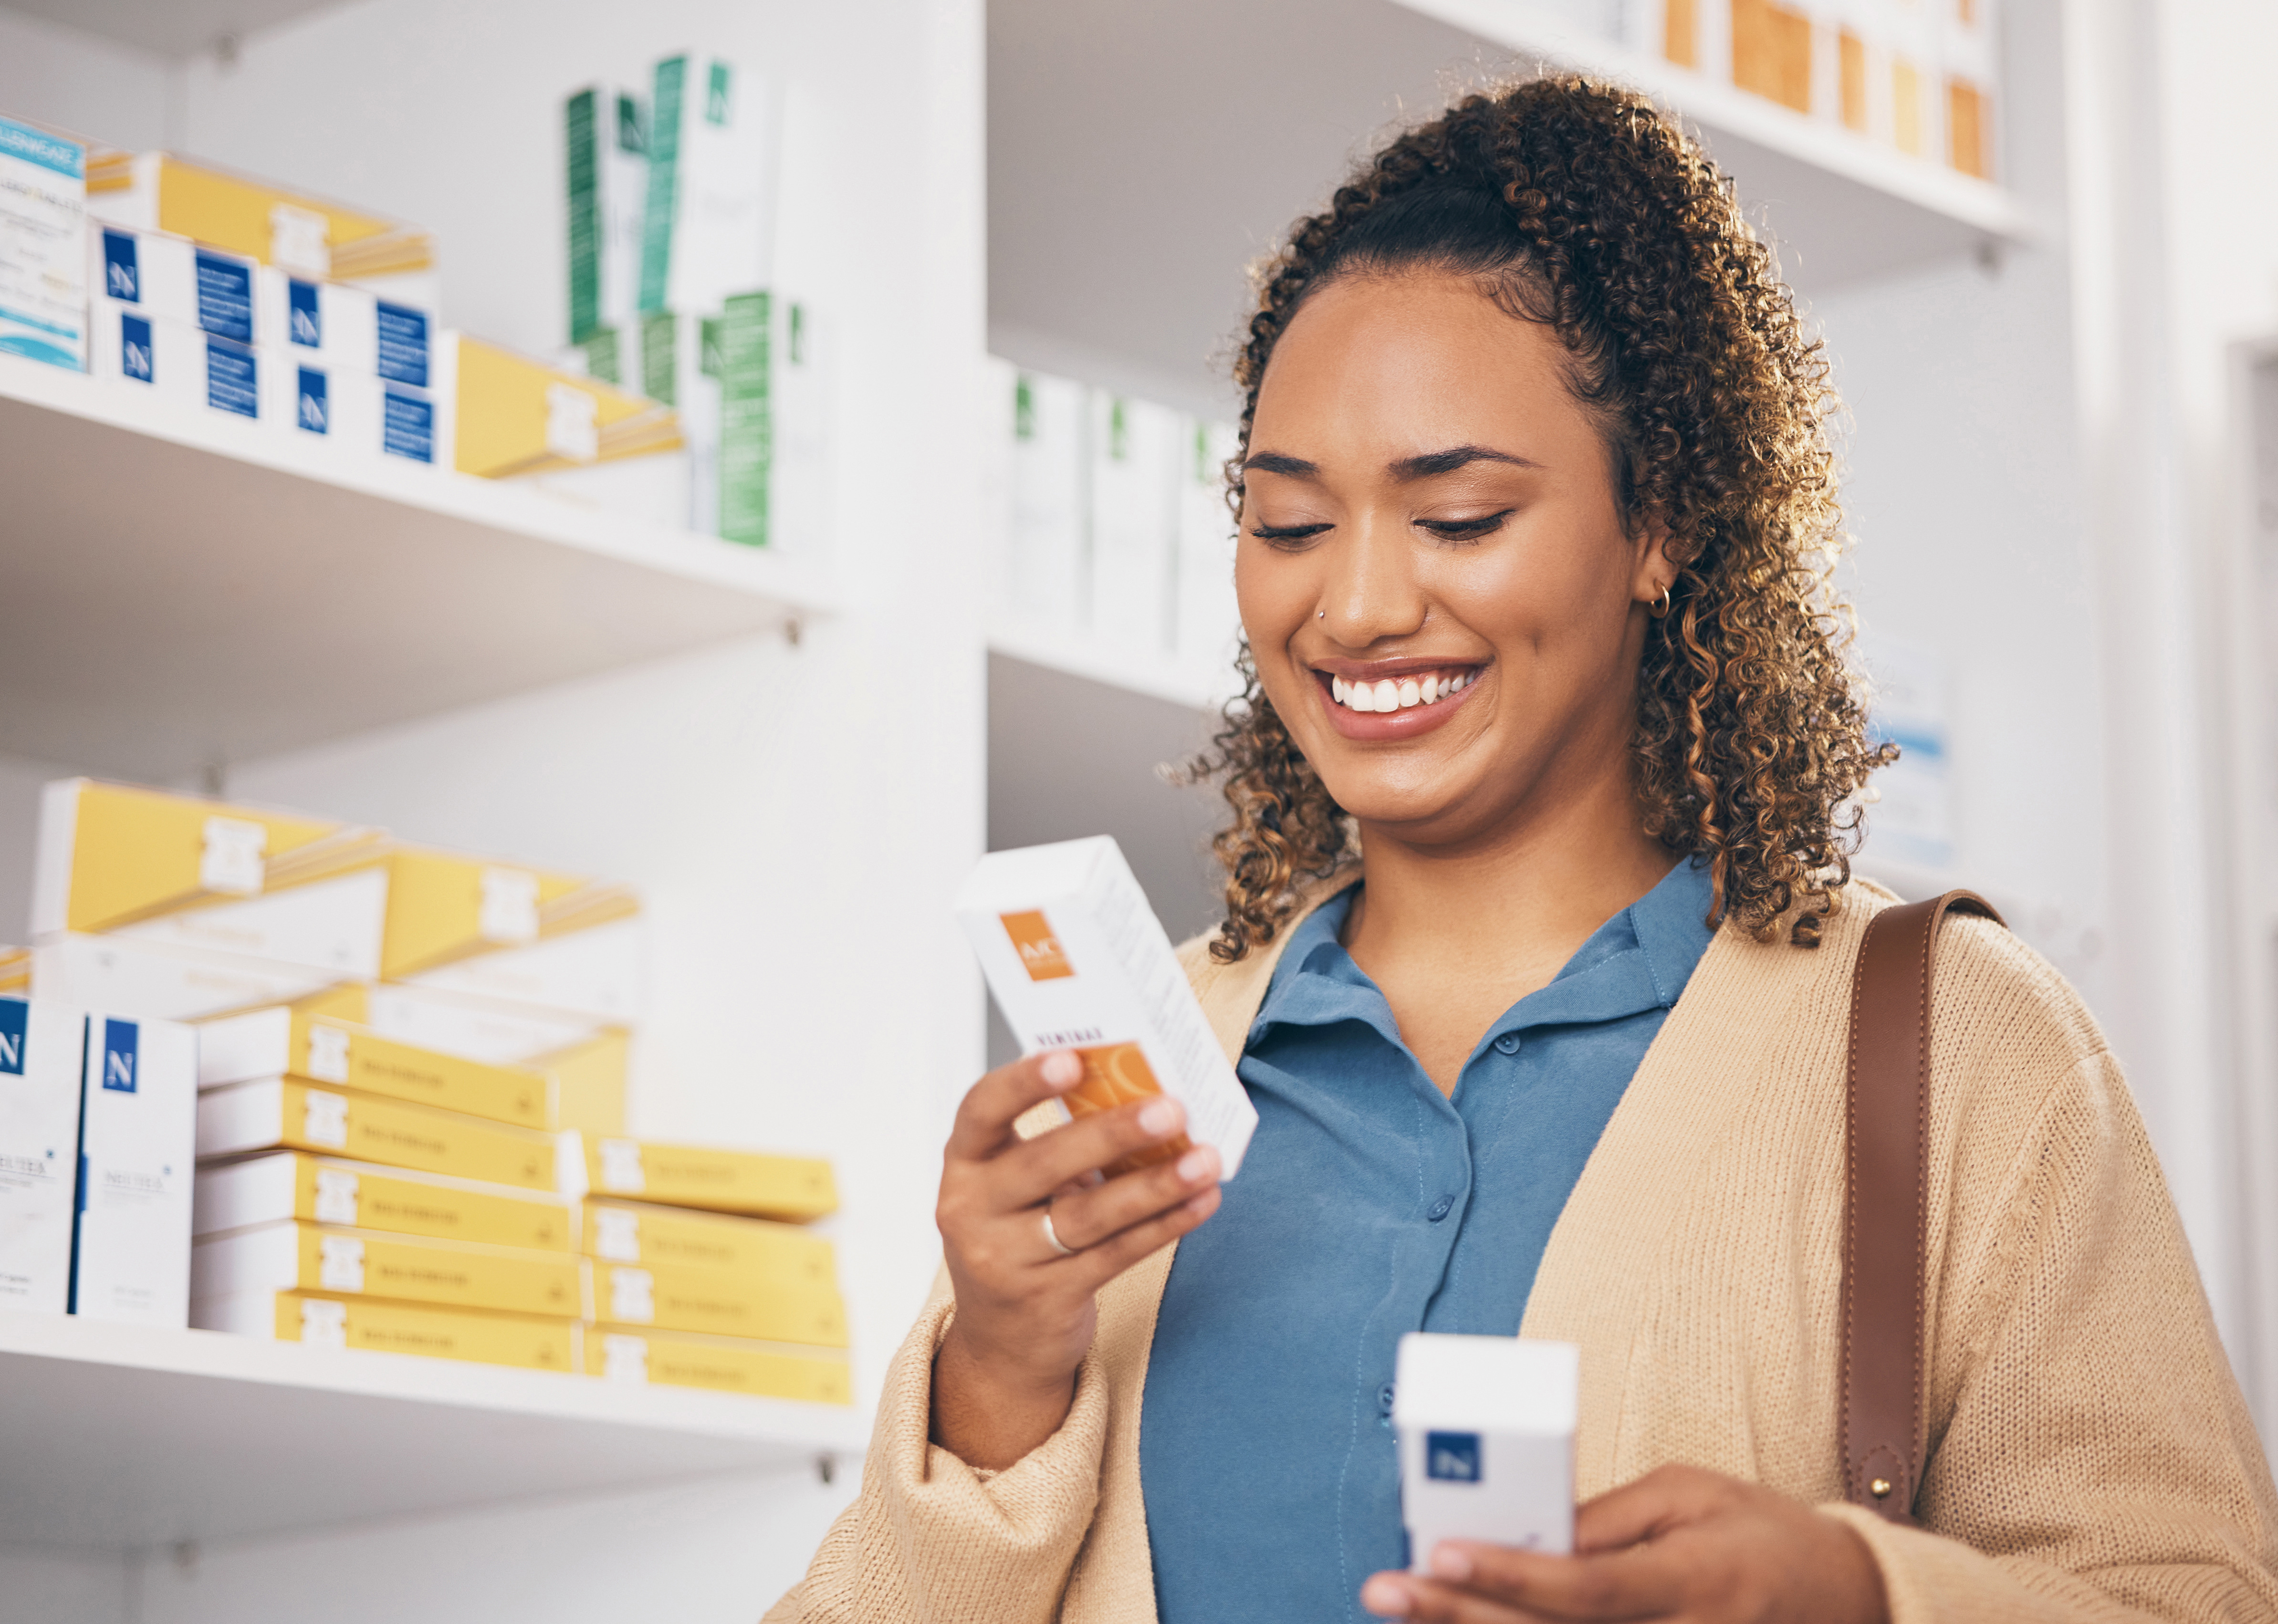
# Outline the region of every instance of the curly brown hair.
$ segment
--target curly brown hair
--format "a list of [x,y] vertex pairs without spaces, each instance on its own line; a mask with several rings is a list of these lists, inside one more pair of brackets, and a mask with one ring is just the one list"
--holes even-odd
[[[1239,451],[1226,470],[1235,512],[1260,385],[1278,340],[1308,296],[1343,274],[1424,269],[1469,274],[1512,316],[1550,324],[1566,347],[1569,387],[1598,420],[1624,522],[1663,526],[1677,576],[1665,612],[1647,623],[1632,756],[1643,830],[1674,853],[1706,856],[1713,874],[1712,929],[1728,917],[1762,938],[1793,911],[1790,941],[1814,947],[1860,838],[1857,792],[1896,750],[1869,741],[1863,706],[1843,655],[1852,621],[1830,578],[1844,538],[1826,419],[1836,405],[1821,344],[1805,333],[1770,251],[1745,222],[1730,185],[1704,151],[1640,95],[1557,74],[1466,97],[1435,119],[1400,134],[1357,169],[1323,212],[1302,219],[1259,274],[1259,294],[1234,373],[1245,393]],[[1225,963],[1271,941],[1296,909],[1299,882],[1329,874],[1351,854],[1352,827],[1264,694],[1246,644],[1238,664],[1246,685],[1195,773],[1220,780],[1235,819],[1213,842],[1227,873],[1227,918],[1210,951]]]

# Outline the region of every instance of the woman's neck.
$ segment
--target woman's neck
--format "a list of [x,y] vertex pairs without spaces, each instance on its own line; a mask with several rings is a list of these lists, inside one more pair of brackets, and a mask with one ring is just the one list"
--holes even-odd
[[1516,1001],[1546,985],[1604,921],[1651,890],[1673,866],[1670,853],[1643,833],[1625,771],[1603,783],[1456,849],[1417,845],[1394,831],[1363,829],[1364,888],[1344,927],[1344,946],[1387,999],[1405,1040],[1443,1093],[1452,1093],[1457,1073],[1486,1028]]

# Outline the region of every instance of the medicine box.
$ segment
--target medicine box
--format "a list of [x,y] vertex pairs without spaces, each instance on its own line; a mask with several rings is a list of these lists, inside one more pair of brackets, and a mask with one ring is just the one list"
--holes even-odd
[[593,1193],[605,1196],[634,1196],[649,1202],[725,1213],[805,1223],[836,1210],[837,1201],[832,1169],[828,1161],[618,1138],[597,1138],[585,1141],[587,1180]]
[[71,1312],[87,1318],[179,1327],[187,1323],[196,1113],[196,1036],[194,1029],[170,1022],[126,1019],[98,1012],[88,1017],[82,1086],[78,1208]]
[[844,1359],[721,1338],[614,1328],[589,1332],[585,1342],[587,1374],[617,1383],[679,1386],[845,1406],[852,1403],[851,1370]]
[[271,316],[262,308],[265,288],[256,260],[164,233],[98,225],[88,233],[93,308],[99,312],[133,315],[201,331],[244,347],[261,343]]
[[725,1269],[652,1263],[639,1266],[597,1261],[592,1263],[593,1318],[601,1323],[837,1347],[846,1346],[847,1330],[844,1304],[835,1285],[784,1285]]
[[561,1318],[582,1318],[586,1313],[585,1262],[563,1254],[347,1229],[287,1221],[201,1239],[191,1254],[191,1295],[199,1300],[254,1292],[304,1291]]
[[429,850],[404,848],[392,858],[381,979],[613,1025],[630,1025],[638,1018],[646,945],[638,897],[628,887]]
[[69,933],[113,933],[165,946],[201,949],[326,971],[333,979],[368,978],[378,972],[387,895],[386,836],[378,829],[75,778],[50,783],[43,789],[37,840],[32,920],[35,942]]
[[836,1288],[836,1263],[833,1242],[799,1226],[778,1222],[728,1216],[624,1201],[592,1200],[585,1202],[580,1227],[581,1247],[587,1255],[615,1263],[704,1269],[731,1273],[758,1282],[804,1288]]
[[68,1308],[86,1018],[81,1009],[51,1001],[0,997],[0,1309],[63,1315]]
[[729,297],[769,285],[782,99],[772,84],[715,53],[688,51],[664,57],[654,65],[649,105],[647,190],[644,211],[638,304],[643,312],[717,310]]
[[452,449],[451,467],[490,478],[542,473],[612,460],[677,451],[684,444],[677,418],[671,408],[463,334],[446,333],[439,347],[433,389],[442,405]]
[[1076,1052],[1085,1065],[1085,1078],[1064,1098],[1066,1109],[1080,1116],[1160,1093],[1181,1100],[1189,1116],[1185,1135],[1123,1165],[1167,1159],[1189,1141],[1215,1146],[1227,1179],[1237,1174],[1257,1116],[1208,1024],[1164,931],[1112,837],[1098,837],[991,853],[982,858],[957,897],[955,911],[975,950],[992,994],[1025,1055],[1060,1048]]
[[279,1006],[204,1025],[199,1075],[201,1088],[286,1076],[467,1114],[533,1130],[553,1129],[552,1081],[540,1071],[487,1064],[408,1044],[343,1020]]
[[67,934],[45,939],[29,950],[30,979],[37,995],[154,1019],[190,1020],[302,997],[330,984],[333,977],[325,970],[195,949],[164,946],[126,936]]
[[1071,631],[1083,624],[1089,610],[1086,551],[1089,513],[1086,393],[1081,384],[1032,371],[1013,374],[1009,397],[1002,401],[1010,438],[1007,475],[1011,518],[1004,569],[1004,599],[1016,616],[1027,623]]
[[192,1307],[192,1324],[199,1329],[299,1344],[314,1348],[350,1349],[473,1361],[529,1369],[573,1373],[580,1368],[581,1325],[572,1321],[419,1306],[390,1300],[292,1292],[260,1291],[198,1300]]
[[1183,420],[1176,568],[1176,640],[1181,659],[1218,671],[1231,671],[1242,630],[1235,586],[1236,521],[1228,505],[1223,469],[1238,451],[1238,432],[1232,424],[1190,418]]
[[286,407],[280,399],[264,400],[264,378],[271,384],[272,395],[285,383],[251,347],[164,317],[143,316],[132,309],[97,306],[89,329],[89,372],[97,378],[136,391],[182,410],[203,410],[252,423]]
[[[638,305],[640,258],[648,179],[648,119],[643,94],[632,88],[602,81],[582,88],[567,97],[563,105],[564,166],[566,181],[569,341],[580,345],[602,330],[623,330],[633,321]],[[623,374],[609,374],[607,382],[626,382]]]
[[207,1091],[197,1098],[197,1154],[202,1160],[283,1148],[341,1155],[351,1159],[545,1192],[562,1190],[565,1173],[571,1176],[567,1193],[582,1193],[583,1168],[560,1166],[557,1139],[452,1112],[285,1079],[226,1085]]
[[1403,1513],[1412,1567],[1424,1571],[1438,1542],[1468,1538],[1561,1555],[1572,1550],[1575,1425],[1579,1404],[1579,1348],[1570,1344],[1488,1336],[1410,1333],[1402,1336],[1396,1356],[1394,1414],[1402,1471]]
[[375,1231],[566,1254],[577,1250],[578,1222],[575,1206],[557,1196],[288,1150],[206,1167],[196,1175],[194,1231],[200,1237],[294,1220]]
[[82,143],[28,124],[0,118],[0,353],[83,371],[88,297],[85,253],[85,148]]
[[402,305],[433,312],[438,304],[436,244],[432,232],[196,161],[157,151],[109,155],[88,168],[88,210],[104,222],[137,230],[164,232],[310,278],[357,284]]
[[1173,641],[1173,565],[1179,537],[1181,452],[1178,416],[1165,408],[1101,391],[1092,391],[1089,404],[1089,627],[1100,641],[1135,652],[1166,653]]

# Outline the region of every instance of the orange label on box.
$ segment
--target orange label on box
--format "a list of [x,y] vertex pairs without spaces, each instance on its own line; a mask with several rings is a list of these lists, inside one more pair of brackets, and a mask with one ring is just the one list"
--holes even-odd
[[[1079,1117],[1109,1109],[1163,1093],[1138,1043],[1126,1042],[1075,1050],[1084,1064],[1084,1078],[1064,1099],[1073,1115]],[[1191,1147],[1189,1139],[1182,1133],[1172,1140],[1135,1154],[1104,1170],[1111,1176],[1173,1160]]]
[[1072,977],[1075,973],[1041,910],[1000,914],[999,918],[1032,982]]

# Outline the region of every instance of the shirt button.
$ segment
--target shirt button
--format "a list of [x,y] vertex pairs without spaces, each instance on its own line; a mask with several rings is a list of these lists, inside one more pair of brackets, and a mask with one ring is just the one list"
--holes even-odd
[[1395,1386],[1387,1382],[1380,1387],[1377,1396],[1380,1414],[1389,1416],[1393,1412],[1395,1398]]
[[1523,1046],[1523,1040],[1520,1034],[1510,1032],[1494,1039],[1493,1047],[1506,1056],[1516,1055]]
[[1452,1198],[1443,1195],[1433,1201],[1427,1212],[1428,1219],[1434,1223],[1443,1220],[1451,1210],[1454,1203]]

